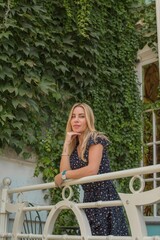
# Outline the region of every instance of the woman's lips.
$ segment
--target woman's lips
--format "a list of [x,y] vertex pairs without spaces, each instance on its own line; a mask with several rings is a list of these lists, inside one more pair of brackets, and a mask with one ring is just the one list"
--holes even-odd
[[74,125],[73,128],[79,128],[81,126],[77,125]]

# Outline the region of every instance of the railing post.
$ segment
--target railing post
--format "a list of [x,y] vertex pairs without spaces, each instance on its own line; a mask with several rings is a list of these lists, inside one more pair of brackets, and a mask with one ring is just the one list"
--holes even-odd
[[6,240],[5,234],[7,234],[8,219],[8,215],[6,209],[6,203],[9,202],[8,190],[11,183],[11,179],[6,177],[6,178],[3,179],[3,187],[0,191],[0,233],[3,237],[3,235],[5,236],[0,239],[2,240]]

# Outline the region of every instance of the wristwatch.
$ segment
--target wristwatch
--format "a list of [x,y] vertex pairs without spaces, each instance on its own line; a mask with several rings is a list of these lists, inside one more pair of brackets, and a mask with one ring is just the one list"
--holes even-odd
[[62,174],[62,179],[65,180],[67,179],[66,174],[67,171],[65,169],[63,172],[62,170],[61,176]]

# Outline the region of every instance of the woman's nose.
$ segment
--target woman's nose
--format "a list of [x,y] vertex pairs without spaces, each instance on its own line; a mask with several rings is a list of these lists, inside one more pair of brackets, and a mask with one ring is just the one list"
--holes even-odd
[[79,119],[77,115],[74,119],[74,120],[76,123]]

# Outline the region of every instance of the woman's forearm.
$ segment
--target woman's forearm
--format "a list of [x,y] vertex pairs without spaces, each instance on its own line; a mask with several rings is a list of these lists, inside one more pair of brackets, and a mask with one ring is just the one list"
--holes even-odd
[[60,172],[64,170],[66,170],[70,169],[69,156],[69,142],[65,141],[63,148],[62,154],[61,157],[60,168]]
[[78,169],[72,170],[68,170],[66,173],[67,180],[68,179],[77,179],[88,176],[94,175],[98,174],[97,173],[96,169],[92,168],[88,166],[84,167]]

